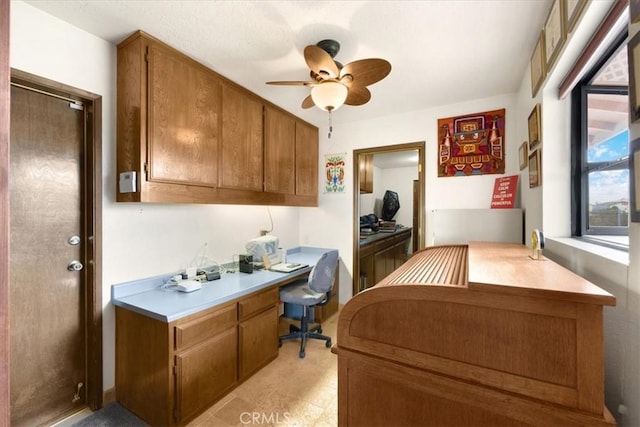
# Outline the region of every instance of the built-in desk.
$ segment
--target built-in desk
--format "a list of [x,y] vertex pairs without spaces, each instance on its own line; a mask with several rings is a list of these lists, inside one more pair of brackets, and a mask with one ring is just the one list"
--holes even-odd
[[220,280],[205,283],[202,289],[189,293],[162,290],[161,286],[168,280],[171,274],[112,286],[112,302],[116,307],[116,397],[120,403],[151,425],[182,425],[194,418],[250,376],[278,356],[278,321],[279,287],[307,275],[323,254],[334,249],[301,247],[287,251],[287,262],[308,264],[309,267],[288,274],[257,270],[250,274],[241,273],[223,274]]
[[429,425],[446,426],[609,426],[616,424],[604,401],[603,306],[615,306],[615,298],[607,292],[550,260],[532,260],[531,250],[520,244],[472,242],[467,245],[432,246],[416,253],[401,267],[375,286],[360,293],[347,302],[340,313],[337,344],[332,349],[338,356],[338,425],[343,426]]

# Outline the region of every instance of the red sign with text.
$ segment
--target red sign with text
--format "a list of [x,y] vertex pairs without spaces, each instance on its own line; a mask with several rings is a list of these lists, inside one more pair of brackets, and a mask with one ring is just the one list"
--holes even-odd
[[491,208],[513,208],[517,189],[518,174],[513,176],[496,178],[491,203]]

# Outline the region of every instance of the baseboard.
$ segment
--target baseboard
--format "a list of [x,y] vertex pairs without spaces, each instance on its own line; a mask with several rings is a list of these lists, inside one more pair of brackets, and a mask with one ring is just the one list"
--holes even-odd
[[103,407],[107,405],[116,401],[116,392],[115,388],[111,388],[103,392]]

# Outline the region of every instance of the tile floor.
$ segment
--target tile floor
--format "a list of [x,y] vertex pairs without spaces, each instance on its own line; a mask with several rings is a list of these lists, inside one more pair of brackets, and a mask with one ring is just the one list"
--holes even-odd
[[[190,423],[188,427],[233,426],[272,426],[337,427],[337,356],[325,347],[324,341],[310,339],[306,348],[306,356],[303,360],[298,357],[299,347],[299,340],[290,340],[284,342],[276,359],[242,384]],[[335,345],[338,313],[322,323],[323,334],[331,336]]]

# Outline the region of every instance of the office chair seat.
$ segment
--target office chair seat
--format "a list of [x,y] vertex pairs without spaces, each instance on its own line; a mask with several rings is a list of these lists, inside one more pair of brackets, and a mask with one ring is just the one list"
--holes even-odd
[[284,287],[280,288],[280,300],[286,303],[308,306],[319,304],[327,297],[325,293],[319,293],[314,291],[310,288],[306,279]]
[[301,280],[280,289],[280,300],[286,303],[294,304],[302,306],[302,314],[299,328],[293,325],[290,326],[290,333],[279,337],[279,342],[281,346],[283,340],[294,339],[300,338],[301,342],[299,357],[304,359],[306,342],[310,338],[325,340],[326,347],[331,347],[331,338],[327,336],[321,335],[322,331],[320,323],[309,329],[309,309],[316,306],[320,306],[325,304],[330,300],[338,262],[338,251],[331,251],[323,254],[310,273],[308,279]]

